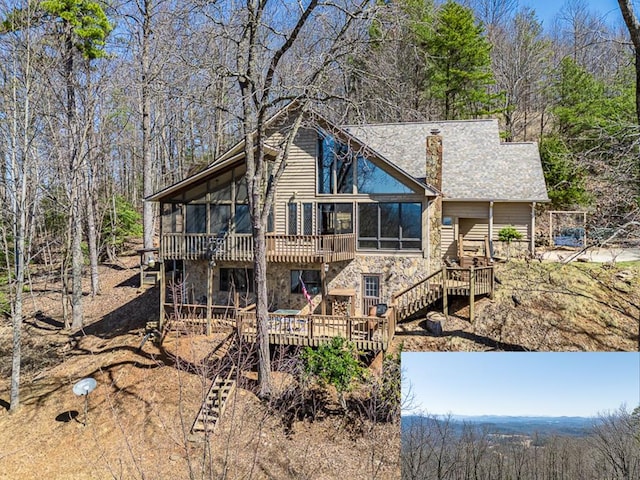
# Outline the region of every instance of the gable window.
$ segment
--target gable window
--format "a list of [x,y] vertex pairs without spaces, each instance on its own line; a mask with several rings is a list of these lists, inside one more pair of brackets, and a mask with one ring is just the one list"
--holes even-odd
[[311,295],[319,294],[321,290],[321,275],[319,270],[291,270],[291,294],[302,294],[302,281],[306,288],[307,292]]
[[364,204],[359,204],[358,211],[359,228],[358,233],[358,247],[365,249],[396,250],[410,249],[419,250],[421,246],[421,203],[390,203]]
[[243,292],[254,292],[254,273],[253,269],[237,268],[220,268],[220,291],[224,291],[228,292],[232,291]]
[[318,193],[330,194],[333,193],[353,193],[353,172],[354,156],[347,146],[336,141],[332,136],[320,133],[318,147]]
[[353,209],[352,204],[344,203],[326,203],[318,205],[318,233],[321,235],[328,235],[353,233]]
[[414,192],[411,189],[370,161],[359,156],[357,168],[357,189],[358,193],[375,194],[410,194]]
[[352,150],[346,145],[338,141],[332,136],[324,132],[320,132],[318,143],[318,176],[317,181],[319,194],[337,194],[352,193],[375,194],[410,194],[414,191],[368,159]]

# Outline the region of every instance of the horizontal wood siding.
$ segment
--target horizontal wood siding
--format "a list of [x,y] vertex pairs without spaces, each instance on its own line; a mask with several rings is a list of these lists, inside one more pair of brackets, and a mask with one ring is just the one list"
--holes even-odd
[[531,205],[527,203],[494,203],[494,215],[493,240],[498,240],[498,233],[500,229],[506,226],[512,225],[524,236],[522,240],[528,240],[530,236],[531,210]]
[[444,202],[443,204],[443,216],[447,216],[463,218],[489,218],[489,202]]
[[443,259],[448,256],[452,258],[456,256],[455,240],[454,233],[454,225],[450,226],[442,226],[441,233],[441,255]]
[[[454,224],[460,224],[460,219],[467,219],[466,223],[464,220],[459,233],[464,233],[467,240],[483,240],[488,233],[489,202],[453,202],[443,201],[443,216],[452,217],[454,225],[442,227],[441,248],[441,254],[443,258],[448,257],[454,258],[457,257],[455,231]],[[472,228],[468,225],[463,225],[469,223],[470,219],[476,219],[478,220],[485,219]]]
[[275,214],[275,234],[287,234],[287,206],[295,192],[298,205],[298,221],[299,234],[301,229],[302,203],[315,202],[316,186],[316,161],[317,133],[313,130],[305,129],[298,132],[298,137],[291,149],[286,169],[278,184],[276,197]]
[[483,241],[488,234],[488,219],[479,219],[459,218],[459,233],[463,235],[464,240],[473,241]]

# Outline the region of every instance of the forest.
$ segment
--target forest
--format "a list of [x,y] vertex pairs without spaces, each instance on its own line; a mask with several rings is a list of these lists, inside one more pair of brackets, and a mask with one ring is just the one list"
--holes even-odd
[[582,479],[586,480],[607,479],[631,480],[640,476],[640,406],[631,412],[624,406],[615,411],[602,414],[593,419],[592,426],[582,436],[540,433],[536,431],[513,434],[498,434],[486,425],[456,421],[450,416],[423,415],[415,418],[409,424],[403,421],[401,462],[402,478],[406,480],[436,479],[445,480],[517,479],[521,480]]
[[[242,139],[257,150],[247,149],[249,195],[254,233],[265,222],[273,196],[263,189],[267,173],[261,144],[266,118],[293,100],[339,124],[499,117],[505,141],[539,141],[552,208],[587,209],[595,241],[638,237],[640,194],[638,80],[640,76],[640,27],[632,0],[619,0],[624,21],[613,25],[596,14],[585,0],[566,0],[553,26],[542,25],[535,11],[514,0],[474,0],[437,2],[430,0],[248,1],[152,0],[2,0],[0,6],[0,199],[0,307],[14,326],[12,405],[17,405],[23,303],[33,275],[48,275],[60,280],[65,327],[77,330],[83,326],[83,280],[90,284],[91,296],[100,293],[99,262],[114,257],[127,237],[143,235],[145,248],[153,246],[158,208],[143,199],[211,163],[231,145]],[[274,175],[287,165],[284,157]],[[258,315],[267,310],[258,302]]]

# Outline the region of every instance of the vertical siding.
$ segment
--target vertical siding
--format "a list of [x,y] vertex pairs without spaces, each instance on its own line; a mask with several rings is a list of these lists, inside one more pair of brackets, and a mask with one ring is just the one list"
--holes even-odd
[[494,214],[493,241],[497,240],[500,229],[506,226],[513,225],[523,236],[523,241],[531,238],[531,204],[527,203],[494,203]]

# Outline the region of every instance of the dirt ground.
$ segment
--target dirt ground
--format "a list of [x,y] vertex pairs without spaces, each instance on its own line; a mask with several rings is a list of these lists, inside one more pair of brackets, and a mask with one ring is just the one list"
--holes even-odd
[[441,311],[430,312],[427,319],[422,318],[399,325],[394,340],[394,348],[401,348],[405,351],[638,351],[640,327],[640,262],[570,263],[532,261],[516,261],[496,265],[496,276],[499,282],[493,298],[481,298],[476,303],[476,319],[470,323],[468,302],[464,300],[456,301],[446,318]]
[[[316,422],[298,421],[285,425],[281,416],[269,409],[247,388],[237,388],[214,435],[191,436],[190,429],[211,380],[211,373],[200,367],[200,361],[222,340],[223,336],[168,338],[161,349],[149,341],[140,349],[146,322],[157,318],[157,289],[138,289],[137,256],[122,257],[120,264],[101,267],[102,296],[85,295],[84,310],[86,328],[73,336],[62,330],[61,305],[56,283],[41,281],[37,283],[28,304],[34,314],[25,321],[21,399],[22,408],[14,414],[8,414],[9,389],[10,327],[8,320],[0,320],[0,351],[4,360],[0,376],[0,430],[4,434],[0,446],[0,479],[176,479],[187,478],[270,479],[399,478],[399,424],[375,424],[338,414],[326,415]],[[73,384],[84,377],[95,377],[98,386],[88,397],[86,418],[84,398],[75,396],[72,391]]]

